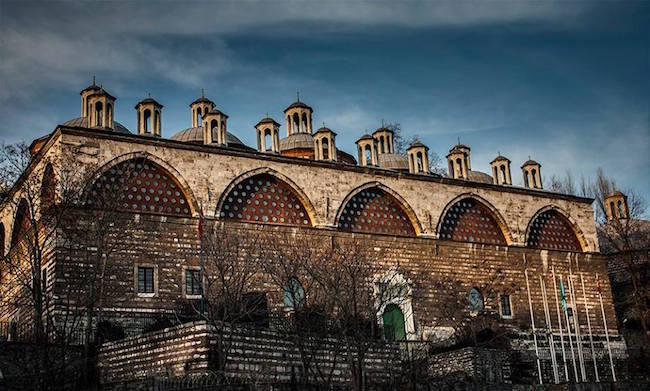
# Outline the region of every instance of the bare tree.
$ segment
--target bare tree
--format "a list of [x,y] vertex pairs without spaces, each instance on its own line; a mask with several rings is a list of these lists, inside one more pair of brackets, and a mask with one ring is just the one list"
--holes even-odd
[[[413,142],[417,141],[421,138],[416,134],[407,139],[403,136],[401,126],[398,122],[393,123],[386,123],[384,126],[393,132],[393,143],[395,152],[399,154],[405,154],[407,149]],[[430,149],[429,149],[428,153],[429,171],[436,174],[444,176],[446,175],[446,170],[444,169],[442,160],[439,155]]]

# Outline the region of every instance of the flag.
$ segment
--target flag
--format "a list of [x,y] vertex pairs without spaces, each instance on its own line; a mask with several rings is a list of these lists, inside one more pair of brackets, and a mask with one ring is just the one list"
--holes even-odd
[[201,207],[199,212],[199,216],[198,231],[199,238],[202,238],[203,234],[203,216],[202,207]]
[[566,312],[567,310],[567,304],[566,300],[565,291],[563,283],[563,282],[560,278],[560,289],[562,306],[564,311]]
[[597,275],[597,290],[600,296],[601,295],[602,295],[601,281],[600,276]]

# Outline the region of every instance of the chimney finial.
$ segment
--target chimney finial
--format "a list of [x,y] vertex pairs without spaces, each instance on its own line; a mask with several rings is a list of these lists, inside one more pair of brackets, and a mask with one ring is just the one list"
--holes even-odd
[[297,102],[300,102],[300,94],[298,89],[297,92]]
[[95,73],[93,73],[92,84],[94,87],[96,84],[96,77]]

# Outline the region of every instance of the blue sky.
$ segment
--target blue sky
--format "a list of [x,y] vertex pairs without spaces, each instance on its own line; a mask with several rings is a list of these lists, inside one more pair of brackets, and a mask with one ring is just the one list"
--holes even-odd
[[136,118],[133,106],[149,92],[163,104],[163,137],[190,126],[189,103],[199,95],[200,87],[229,117],[229,129],[250,145],[254,145],[254,124],[267,113],[283,124],[282,112],[300,90],[301,98],[315,109],[314,122],[324,123],[338,133],[337,146],[353,153],[355,140],[365,132],[375,130],[383,120],[401,123],[405,137],[415,134],[442,158],[458,138],[472,148],[472,168],[489,172],[489,161],[500,152],[513,160],[513,181],[521,185],[520,164],[530,156],[541,163],[543,176],[564,175],[569,168],[575,177],[592,177],[599,166],[625,190],[633,188],[650,201],[650,7],[648,2],[542,1],[495,2],[313,2],[100,2],[0,1],[0,141],[30,140],[54,129],[57,124],[79,116],[79,91],[89,83],[93,74],[116,98],[116,120],[133,130]]

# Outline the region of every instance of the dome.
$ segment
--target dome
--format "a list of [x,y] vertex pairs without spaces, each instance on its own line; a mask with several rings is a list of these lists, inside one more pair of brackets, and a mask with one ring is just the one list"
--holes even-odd
[[132,133],[128,129],[118,122],[117,121],[113,121],[114,128],[113,129],[96,126],[92,127],[88,127],[88,117],[81,117],[73,119],[67,121],[62,124],[63,126],[76,127],[96,129],[100,129],[118,132],[119,133]]
[[530,159],[523,163],[524,164],[520,167],[524,168],[523,167],[531,165],[539,165],[539,163],[533,160]]
[[[203,127],[192,127],[180,131],[171,136],[170,139],[177,141],[203,144]],[[245,144],[230,132],[226,132],[226,140],[229,145],[236,146],[242,146],[248,148]],[[216,128],[212,130],[213,136],[213,140],[216,140],[217,136]]]
[[312,110],[312,108],[303,102],[302,102],[298,100],[291,104],[284,110],[285,112],[293,108],[303,108],[307,109]]
[[450,153],[451,153],[455,151],[459,151],[470,150],[470,147],[467,146],[462,144],[456,144],[451,150],[450,148]]
[[510,160],[504,156],[500,155],[499,155],[490,163],[493,163],[499,161],[506,161],[510,162]]
[[295,149],[314,149],[314,140],[312,135],[308,133],[295,133],[280,140],[280,151],[283,151]]
[[478,171],[469,171],[468,174],[468,179],[471,181],[484,183],[488,183],[493,184],[493,177],[485,173]]
[[380,168],[400,170],[404,170],[409,171],[409,166],[407,158],[403,155],[391,153],[385,153],[378,156],[378,163]]

